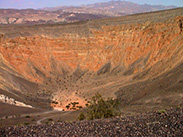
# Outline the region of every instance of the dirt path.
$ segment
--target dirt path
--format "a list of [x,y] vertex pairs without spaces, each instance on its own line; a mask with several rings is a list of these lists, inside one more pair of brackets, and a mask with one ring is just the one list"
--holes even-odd
[[[47,119],[49,119],[55,117],[55,116],[56,115],[52,116],[45,117],[36,121],[37,126],[38,125],[42,124],[42,120],[43,121]],[[72,112],[73,111],[66,111],[61,114],[62,116],[65,115],[66,115]],[[58,112],[58,111],[57,110],[57,112]]]
[[[31,116],[40,115],[53,113],[60,112],[56,110],[50,110],[48,111],[36,113],[29,113],[20,115],[20,117]],[[9,119],[17,117],[14,115],[6,117],[1,117],[0,119]]]

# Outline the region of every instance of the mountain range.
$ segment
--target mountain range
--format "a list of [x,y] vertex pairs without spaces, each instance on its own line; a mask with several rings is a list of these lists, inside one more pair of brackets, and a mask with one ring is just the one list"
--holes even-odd
[[76,6],[62,6],[50,8],[36,9],[38,10],[32,9],[24,9],[20,10],[16,9],[0,9],[0,24],[38,24],[57,23],[65,23],[95,19],[113,17],[122,16],[132,14],[147,12],[155,11],[160,10],[176,8],[175,6],[152,5],[140,5],[135,3],[124,1],[111,1],[109,2],[92,4],[88,5]]

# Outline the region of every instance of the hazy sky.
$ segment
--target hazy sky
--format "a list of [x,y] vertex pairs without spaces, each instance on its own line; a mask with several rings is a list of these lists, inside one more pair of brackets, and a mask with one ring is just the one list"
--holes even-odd
[[[83,5],[96,3],[101,2],[105,2],[110,1],[112,0],[0,0],[0,8],[16,8],[20,9],[25,8],[38,8],[49,7],[53,7],[65,5]],[[127,0],[125,1],[130,1],[135,3],[142,4],[160,5],[174,5],[179,7],[183,7],[183,0]]]

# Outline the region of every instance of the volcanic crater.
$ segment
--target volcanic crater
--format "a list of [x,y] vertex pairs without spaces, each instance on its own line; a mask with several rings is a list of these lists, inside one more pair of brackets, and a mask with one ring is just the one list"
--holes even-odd
[[[119,98],[124,113],[135,112],[143,112],[148,110],[164,108],[179,105],[183,103],[183,34],[182,30],[183,14],[183,8],[177,9],[169,10],[146,13],[114,18],[91,20],[65,24],[13,25],[0,25],[0,93],[8,97],[32,106],[32,109],[49,109],[54,108],[67,110],[66,107],[69,103],[78,102],[80,106],[84,107],[87,102],[97,91],[105,97]],[[2,106],[7,104],[2,102]]]

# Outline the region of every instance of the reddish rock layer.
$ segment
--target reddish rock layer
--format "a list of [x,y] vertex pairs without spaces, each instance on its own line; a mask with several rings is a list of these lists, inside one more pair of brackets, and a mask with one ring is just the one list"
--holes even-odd
[[[3,91],[8,91],[7,94],[11,93],[17,95],[25,100],[30,99],[32,104],[37,103],[33,100],[49,99],[58,102],[58,106],[64,108],[68,103],[80,101],[84,107],[85,100],[94,95],[98,91],[106,97],[116,97],[115,92],[127,86],[127,90],[125,94],[135,97],[139,94],[137,89],[130,90],[129,85],[147,80],[152,80],[158,77],[161,79],[161,75],[166,74],[182,63],[183,59],[183,35],[182,28],[183,16],[175,16],[172,20],[166,12],[170,13],[174,16],[175,10],[170,11],[145,14],[120,18],[105,20],[83,22],[72,24],[64,24],[29,26],[4,26],[1,31],[5,34],[0,36],[0,59],[1,63],[0,72],[0,87]],[[144,87],[140,84],[139,89],[143,92],[142,96],[147,93],[143,91],[149,86]],[[159,21],[157,15],[166,13],[166,16],[163,16],[163,21]],[[177,78],[174,85],[180,85],[181,78]],[[157,18],[150,20],[151,14]],[[179,13],[183,13],[182,9],[178,9]],[[144,20],[145,15],[149,21]],[[135,19],[139,20],[135,23],[133,23]],[[123,92],[118,95],[123,96]],[[123,23],[127,21],[132,23]],[[130,93],[134,90],[137,92]],[[176,77],[178,74],[172,75]],[[157,88],[159,88],[158,81]],[[24,102],[28,104],[31,102]],[[46,103],[52,103],[48,101]],[[21,93],[24,95],[19,95]]]
[[[180,19],[176,19],[171,23],[160,23],[156,24],[148,22],[141,24],[126,25],[110,26],[102,26],[102,29],[99,30],[93,29],[90,30],[91,33],[89,37],[81,37],[76,34],[63,34],[58,38],[42,37],[38,36],[28,37],[20,37],[12,39],[6,39],[1,42],[0,50],[3,57],[20,73],[29,79],[34,80],[39,80],[43,79],[39,76],[36,77],[36,73],[31,69],[33,66],[36,67],[45,74],[49,75],[49,71],[53,71],[51,65],[53,61],[50,59],[55,59],[56,62],[60,61],[66,64],[73,69],[79,64],[82,69],[86,69],[96,71],[102,66],[109,61],[111,61],[113,68],[121,63],[127,70],[131,64],[138,60],[142,58],[147,58],[144,64],[138,65],[136,66],[135,71],[136,72],[142,71],[151,67],[159,61],[164,62],[168,60],[177,56],[177,54],[182,55],[182,47],[183,41],[181,32],[177,22]],[[178,63],[183,59],[179,56],[178,60],[175,61]]]

